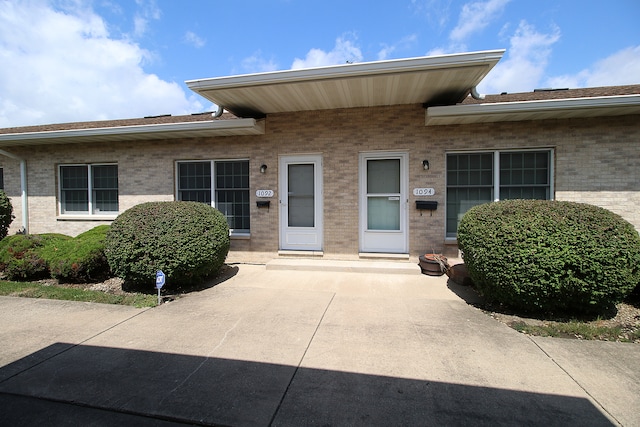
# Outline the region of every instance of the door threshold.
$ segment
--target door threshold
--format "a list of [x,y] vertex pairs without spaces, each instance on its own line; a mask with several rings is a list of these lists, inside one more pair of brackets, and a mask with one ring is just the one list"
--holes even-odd
[[386,260],[409,261],[410,257],[409,253],[362,253],[362,252],[358,254],[360,259]]
[[283,257],[323,257],[325,252],[321,251],[295,250],[294,250],[278,250],[278,256]]

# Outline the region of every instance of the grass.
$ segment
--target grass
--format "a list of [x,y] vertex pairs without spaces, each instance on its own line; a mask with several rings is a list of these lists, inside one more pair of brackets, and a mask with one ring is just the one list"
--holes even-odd
[[155,307],[157,304],[157,296],[137,293],[121,295],[111,294],[99,291],[86,290],[77,288],[63,287],[47,285],[31,282],[0,281],[0,296],[8,296],[51,299],[100,303],[133,306],[140,308],[145,307]]
[[560,322],[546,322],[541,325],[531,325],[521,321],[515,321],[510,326],[514,329],[520,332],[536,336],[545,336],[554,337],[575,338],[589,340],[596,340],[626,342],[636,342],[640,337],[640,330],[626,330],[621,326],[598,326],[578,321]]

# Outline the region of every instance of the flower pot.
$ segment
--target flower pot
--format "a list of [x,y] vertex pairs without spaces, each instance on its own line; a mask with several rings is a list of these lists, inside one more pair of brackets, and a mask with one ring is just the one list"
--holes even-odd
[[449,267],[447,258],[442,255],[438,254],[425,254],[420,256],[419,257],[419,265],[423,274],[434,276],[441,276],[447,271]]

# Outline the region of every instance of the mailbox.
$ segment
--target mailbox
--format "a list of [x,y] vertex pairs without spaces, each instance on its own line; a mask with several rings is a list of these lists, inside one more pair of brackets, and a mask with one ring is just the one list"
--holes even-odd
[[256,201],[258,209],[259,208],[269,208],[270,206],[270,201],[268,200],[259,200],[257,201]]
[[437,209],[438,202],[437,201],[417,200],[416,201],[416,209],[421,210],[428,210],[432,211]]

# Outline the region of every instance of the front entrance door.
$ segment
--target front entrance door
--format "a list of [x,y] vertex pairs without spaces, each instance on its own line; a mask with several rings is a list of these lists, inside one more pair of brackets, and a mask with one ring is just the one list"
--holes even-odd
[[408,253],[407,224],[407,211],[408,199],[407,195],[408,181],[407,167],[408,157],[407,153],[361,153],[360,158],[360,252],[396,253]]
[[322,157],[318,155],[308,155],[304,156],[284,156],[280,158],[279,168],[280,224],[280,250],[300,250],[317,251],[322,250],[323,237],[322,174]]

